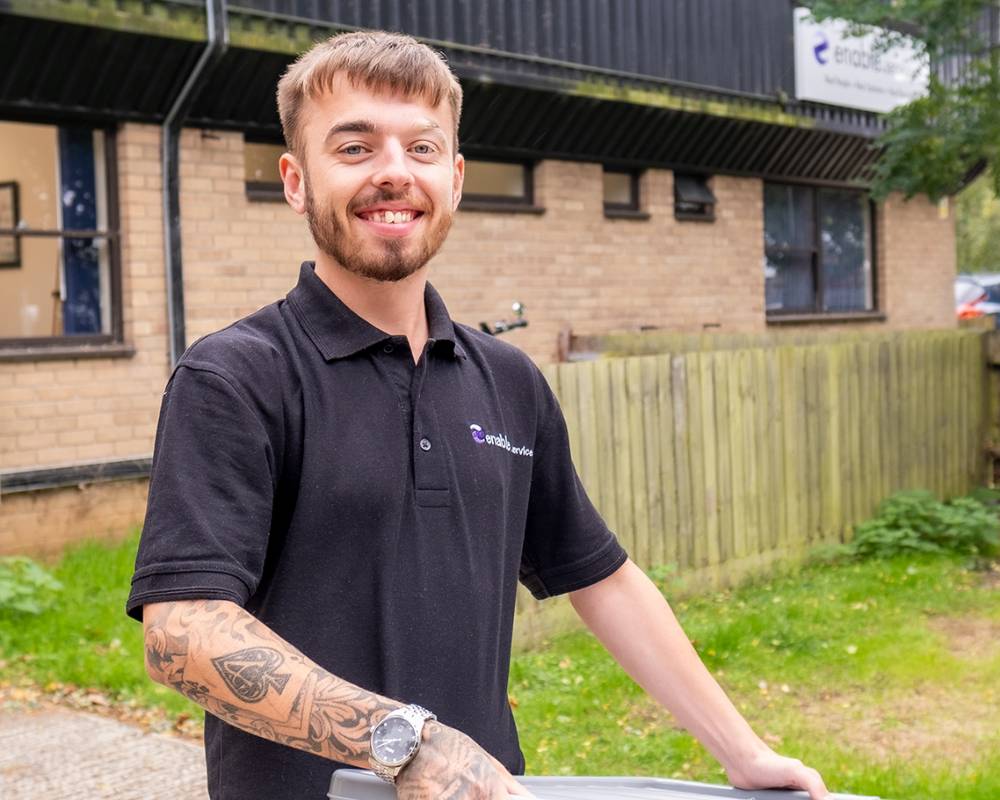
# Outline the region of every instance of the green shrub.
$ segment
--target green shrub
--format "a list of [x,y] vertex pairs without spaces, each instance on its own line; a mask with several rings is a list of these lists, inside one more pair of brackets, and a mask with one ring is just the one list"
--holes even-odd
[[991,556],[1000,551],[1000,522],[992,510],[972,497],[958,498],[948,502],[940,502],[928,491],[912,491],[894,494],[880,505],[878,516],[856,526],[853,540],[843,547],[843,554],[855,558],[886,557],[909,553],[952,553],[977,556]]
[[56,592],[62,588],[61,584],[42,567],[28,557],[0,557],[0,615],[21,614],[37,615],[44,611],[52,601]]

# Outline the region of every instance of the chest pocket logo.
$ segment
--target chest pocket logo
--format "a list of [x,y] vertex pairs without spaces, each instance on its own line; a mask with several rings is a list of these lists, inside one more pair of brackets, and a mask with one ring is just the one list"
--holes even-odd
[[507,436],[502,433],[492,433],[486,432],[479,424],[471,424],[469,427],[474,442],[478,445],[494,446],[505,450],[513,455],[526,457],[530,458],[533,457],[533,450],[526,446],[512,446]]

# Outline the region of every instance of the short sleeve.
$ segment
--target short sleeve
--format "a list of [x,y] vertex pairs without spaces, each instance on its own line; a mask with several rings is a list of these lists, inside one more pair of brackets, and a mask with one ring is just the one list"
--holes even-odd
[[537,373],[539,405],[539,424],[534,453],[528,512],[519,579],[539,599],[582,589],[611,575],[627,560],[627,554],[591,503],[572,462],[566,424],[557,400],[542,375]]
[[182,364],[176,369],[164,392],[156,435],[146,515],[126,610],[130,616],[140,620],[143,604],[188,599],[225,599],[244,605],[256,588],[264,567],[275,489],[275,453],[260,414],[229,375],[215,369]]

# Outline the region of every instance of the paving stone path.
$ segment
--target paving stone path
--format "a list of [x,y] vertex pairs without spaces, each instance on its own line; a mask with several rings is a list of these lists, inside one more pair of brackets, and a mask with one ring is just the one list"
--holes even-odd
[[203,749],[198,744],[157,734],[146,733],[130,725],[90,714],[58,709],[49,709],[34,712],[0,711],[0,798],[6,800],[207,800]]

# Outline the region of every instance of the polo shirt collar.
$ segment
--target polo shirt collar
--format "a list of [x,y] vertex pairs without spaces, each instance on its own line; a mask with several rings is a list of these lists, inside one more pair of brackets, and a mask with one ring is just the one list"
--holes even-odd
[[[346,306],[315,273],[315,262],[302,262],[298,284],[286,297],[307,334],[327,361],[351,356],[388,339],[391,335],[375,327]],[[430,339],[434,351],[464,358],[466,354],[456,339],[454,324],[439,293],[427,282],[424,297]]]

